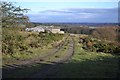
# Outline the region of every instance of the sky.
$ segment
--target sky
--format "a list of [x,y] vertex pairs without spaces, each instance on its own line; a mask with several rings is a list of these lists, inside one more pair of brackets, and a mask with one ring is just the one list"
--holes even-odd
[[17,2],[16,5],[21,7],[22,8],[27,8],[31,10],[26,14],[25,15],[29,16],[31,22],[36,22],[47,23],[52,22],[50,23],[59,22],[57,23],[64,22],[74,22],[81,23],[85,22],[90,23],[103,23],[118,22],[118,1],[120,0],[28,0],[30,1],[26,0],[22,1],[18,0],[11,0],[9,1],[16,2]]

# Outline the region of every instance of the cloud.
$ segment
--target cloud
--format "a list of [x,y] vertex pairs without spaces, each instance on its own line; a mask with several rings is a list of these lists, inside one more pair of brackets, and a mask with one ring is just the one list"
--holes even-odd
[[82,13],[80,12],[84,13],[82,12],[87,13],[106,13],[117,12],[117,8],[104,9],[100,8],[99,9],[93,8],[86,8],[78,9],[80,8],[76,9],[72,8],[74,9],[68,9],[68,11],[72,11],[76,13]]
[[105,9],[94,9],[90,8],[89,10],[89,8],[85,9],[76,8],[74,9],[68,9],[54,10],[50,10],[40,11],[39,14],[33,15],[28,15],[30,16],[30,20],[32,20],[32,21],[36,19],[38,19],[39,22],[117,22],[118,12],[117,8]]
[[55,13],[73,13],[73,11],[67,10],[63,9],[65,10],[50,10],[40,11],[40,13],[46,13],[50,12]]
[[118,11],[118,9],[117,8],[103,9],[87,8],[81,8],[83,9],[77,8],[72,8],[74,9],[70,9],[56,10],[51,10],[39,11],[39,13],[44,14],[52,13],[56,13],[60,14],[58,13],[63,14],[63,13],[66,14],[75,14],[88,13],[93,13],[95,14],[98,13],[96,14],[100,13],[98,14],[105,13],[103,14],[110,13],[117,13]]
[[95,17],[96,16],[98,15],[91,13],[80,13],[80,15],[79,13],[80,17],[75,16],[78,18],[86,19]]

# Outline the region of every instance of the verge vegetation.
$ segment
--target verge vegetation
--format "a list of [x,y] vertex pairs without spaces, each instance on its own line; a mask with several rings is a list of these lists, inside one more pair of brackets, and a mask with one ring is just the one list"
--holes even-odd
[[75,50],[74,55],[70,61],[58,66],[56,69],[56,73],[54,74],[49,75],[48,77],[57,78],[55,77],[60,78],[114,78],[118,77],[119,69],[119,57],[115,55],[105,53],[101,52],[93,52],[85,50],[81,47],[84,46],[80,43],[77,42],[79,42],[79,38],[76,38],[75,41]]
[[24,31],[24,29],[23,28],[15,27],[14,28],[10,27],[8,28],[3,28],[2,44],[2,48],[3,60],[3,64],[11,61],[12,62],[13,60],[13,62],[17,60],[24,60],[28,59],[29,60],[33,58],[31,57],[39,56],[44,53],[57,46],[59,46],[59,45],[62,41],[63,39],[64,41],[64,35],[60,34],[46,33],[29,32]]

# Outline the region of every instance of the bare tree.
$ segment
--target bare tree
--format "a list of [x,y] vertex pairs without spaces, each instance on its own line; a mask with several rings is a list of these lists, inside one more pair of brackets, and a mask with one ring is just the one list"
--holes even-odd
[[2,22],[2,27],[5,27],[16,26],[20,24],[22,24],[28,21],[29,20],[27,16],[23,16],[25,15],[22,13],[27,13],[29,9],[24,8],[26,9],[21,9],[19,5],[19,7],[14,6],[14,3],[10,2],[8,2],[2,1],[0,4],[1,5],[0,12],[1,10],[0,14],[1,12]]

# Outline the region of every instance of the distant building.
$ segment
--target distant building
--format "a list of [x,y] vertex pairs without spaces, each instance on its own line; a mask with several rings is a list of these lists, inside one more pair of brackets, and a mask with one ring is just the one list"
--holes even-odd
[[28,28],[24,29],[27,31],[36,32],[45,32],[45,29],[48,33],[49,32],[55,33],[64,34],[64,31],[61,31],[59,27],[49,26],[39,26],[32,28]]
[[64,31],[60,31],[59,34],[64,34],[65,32]]
[[59,33],[60,31],[60,29],[58,28],[52,28],[49,30],[53,33]]
[[98,27],[90,26],[89,27],[90,29],[94,29]]
[[32,28],[28,28],[24,29],[27,31],[36,32],[45,32],[45,29],[39,26]]
[[60,31],[60,28],[58,27],[50,27],[49,30],[53,33],[65,34],[64,33],[64,31]]

